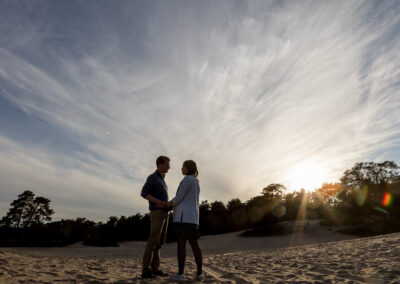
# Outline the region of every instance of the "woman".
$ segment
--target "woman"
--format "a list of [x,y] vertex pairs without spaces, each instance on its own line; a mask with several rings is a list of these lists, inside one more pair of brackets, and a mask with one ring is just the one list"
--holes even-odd
[[199,222],[199,195],[200,191],[199,182],[197,178],[198,174],[197,166],[195,162],[191,160],[186,160],[182,166],[182,174],[185,175],[178,188],[176,195],[169,203],[174,206],[173,218],[174,226],[176,230],[178,241],[178,262],[179,270],[178,274],[174,275],[169,279],[176,281],[184,281],[184,271],[186,252],[186,240],[188,240],[192,248],[197,267],[197,271],[196,280],[201,281],[205,279],[202,270],[202,254],[197,241],[200,236],[198,228]]

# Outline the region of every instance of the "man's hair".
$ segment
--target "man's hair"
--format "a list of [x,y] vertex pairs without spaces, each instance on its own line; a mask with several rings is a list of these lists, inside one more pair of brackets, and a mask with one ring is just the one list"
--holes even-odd
[[166,164],[165,163],[170,161],[170,159],[168,157],[164,156],[159,156],[156,161],[156,165],[158,166],[162,164]]
[[183,164],[183,166],[185,166],[187,170],[187,175],[189,175],[194,174],[196,178],[198,176],[198,172],[196,163],[192,160],[186,160]]

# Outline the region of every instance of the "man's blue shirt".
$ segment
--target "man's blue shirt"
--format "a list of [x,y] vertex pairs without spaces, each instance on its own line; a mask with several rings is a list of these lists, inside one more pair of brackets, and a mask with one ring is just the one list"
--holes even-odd
[[[145,197],[150,194],[152,196],[162,201],[168,201],[168,188],[161,174],[157,169],[153,174],[149,175],[142,189],[141,194],[142,197]],[[161,208],[156,207],[155,204],[149,201],[149,210],[157,210]]]

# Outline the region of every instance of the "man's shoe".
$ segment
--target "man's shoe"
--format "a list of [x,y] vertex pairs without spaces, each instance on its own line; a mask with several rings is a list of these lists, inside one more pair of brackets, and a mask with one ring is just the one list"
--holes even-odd
[[196,275],[196,278],[195,276],[196,281],[205,281],[205,277],[203,273],[199,274],[201,275]]
[[144,272],[143,270],[141,277],[144,278],[156,278],[156,276],[149,270],[145,270]]
[[163,272],[164,271],[158,270],[154,271],[151,272],[151,273],[156,276],[168,276],[168,274]]
[[182,282],[186,279],[184,279],[184,274],[176,274],[172,276],[169,278],[169,280],[174,281]]

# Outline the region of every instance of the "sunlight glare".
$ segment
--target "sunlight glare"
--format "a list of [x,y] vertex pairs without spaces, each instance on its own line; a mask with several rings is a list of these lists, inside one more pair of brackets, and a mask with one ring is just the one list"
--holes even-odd
[[323,183],[327,181],[327,174],[325,169],[321,166],[314,163],[308,162],[304,162],[296,165],[292,168],[289,174],[288,179],[291,184],[291,189],[297,190],[304,189],[308,191],[312,191],[317,188],[321,186]]

